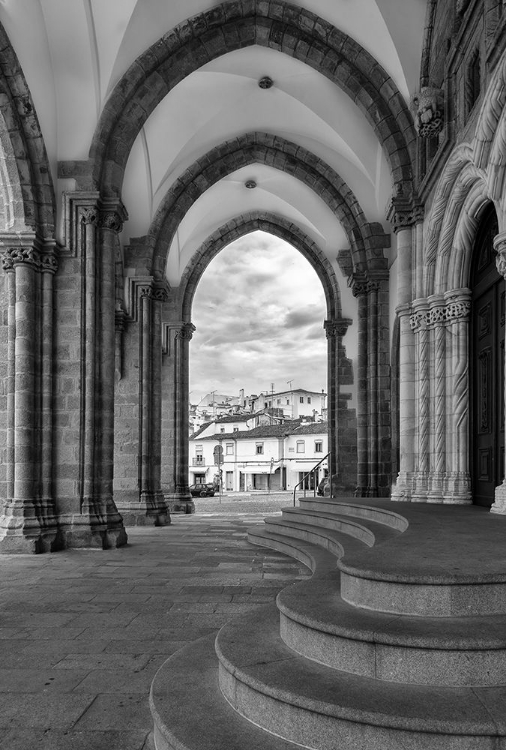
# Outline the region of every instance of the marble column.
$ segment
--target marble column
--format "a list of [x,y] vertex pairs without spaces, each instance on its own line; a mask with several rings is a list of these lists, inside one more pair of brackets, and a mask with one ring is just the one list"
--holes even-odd
[[[496,261],[498,273],[506,279],[506,231],[497,235],[494,240],[494,248],[497,254]],[[495,490],[495,495],[494,502],[491,507],[490,512],[497,514],[506,515],[506,465],[503,468],[503,481]],[[504,392],[504,398],[506,404],[506,380],[503,384]],[[504,370],[506,374],[506,363]],[[505,461],[506,459],[506,450],[505,452]]]
[[399,319],[400,342],[399,347],[399,442],[400,448],[399,473],[392,489],[391,499],[399,501],[410,501],[413,496],[415,481],[415,471],[418,454],[418,447],[416,443],[416,401],[415,368],[416,351],[414,334],[411,325],[411,317],[413,296],[420,284],[415,261],[419,255],[417,248],[422,241],[422,233],[418,226],[423,220],[423,208],[410,202],[394,199],[391,205],[388,218],[392,223],[397,239],[397,283],[398,301],[396,312]]

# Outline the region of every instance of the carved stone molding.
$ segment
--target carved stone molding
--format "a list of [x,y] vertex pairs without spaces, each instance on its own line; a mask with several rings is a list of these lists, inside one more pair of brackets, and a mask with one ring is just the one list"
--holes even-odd
[[346,333],[349,327],[352,323],[352,319],[343,318],[336,320],[324,320],[324,328],[328,339],[340,337],[342,338]]
[[121,203],[110,207],[98,206],[90,206],[81,210],[81,223],[86,224],[92,224],[98,227],[111,230],[118,233],[122,231],[124,221],[128,218],[126,211]]
[[85,224],[89,224],[98,225],[98,211],[96,207],[90,207],[82,210],[81,215],[81,223]]
[[411,100],[411,108],[413,113],[415,129],[421,138],[429,138],[439,134],[442,131],[444,123],[444,95],[441,89],[430,87],[423,87],[420,91],[414,94]]
[[381,284],[381,279],[371,279],[366,277],[353,275],[350,280],[350,287],[354,297],[364,296],[374,291],[379,291]]

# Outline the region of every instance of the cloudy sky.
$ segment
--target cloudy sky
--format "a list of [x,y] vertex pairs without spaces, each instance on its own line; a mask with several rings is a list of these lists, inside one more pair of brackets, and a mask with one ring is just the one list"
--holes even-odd
[[262,232],[255,232],[236,241],[221,251],[206,269],[195,294],[191,319],[197,329],[190,344],[190,401],[196,404],[205,394],[216,390],[222,394],[235,396],[243,387],[247,395],[269,390],[273,382],[275,392],[289,388],[288,381],[292,381],[292,388],[301,387],[314,390],[327,390],[327,344],[323,323],[326,317],[326,305],[321,283],[310,265],[297,250],[284,241]]

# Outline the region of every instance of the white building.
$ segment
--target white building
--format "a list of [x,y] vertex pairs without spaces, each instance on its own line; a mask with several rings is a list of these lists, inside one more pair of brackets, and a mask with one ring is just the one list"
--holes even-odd
[[280,392],[266,393],[262,393],[251,398],[251,411],[255,412],[265,409],[272,409],[281,410],[284,417],[290,419],[297,419],[304,416],[309,416],[321,421],[326,420],[326,402],[327,394],[323,391],[313,391],[299,388]]
[[[224,491],[245,491],[292,490],[302,480],[307,488],[313,488],[313,477],[304,479],[305,475],[320,461],[325,457],[328,451],[327,423],[302,422],[298,420],[280,424],[266,425],[240,430],[215,431],[217,423],[208,424],[190,440],[190,484],[212,482],[221,468]],[[317,482],[327,475],[327,462],[325,458],[315,476]]]

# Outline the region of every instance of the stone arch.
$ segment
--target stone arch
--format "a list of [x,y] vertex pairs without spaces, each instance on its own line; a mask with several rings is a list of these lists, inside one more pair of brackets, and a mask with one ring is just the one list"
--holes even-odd
[[263,0],[239,0],[233,3],[224,3],[181,24],[161,38],[136,60],[118,83],[105,106],[90,149],[91,170],[94,182],[104,194],[119,195],[128,156],[139,130],[158,104],[168,92],[188,75],[210,61],[232,51],[255,44],[280,51],[304,62],[316,69],[345,91],[361,110],[382,144],[391,168],[397,195],[411,196],[413,192],[413,167],[415,156],[415,134],[411,114],[395,84],[376,60],[354,40],[315,14],[280,0],[268,3]]
[[55,225],[55,201],[54,192],[45,145],[31,95],[19,62],[2,25],[0,24],[0,141],[1,148],[0,165],[2,179],[1,198],[3,205],[5,224],[9,231],[31,230],[36,231],[41,238],[48,239],[53,238]]
[[340,318],[342,314],[340,296],[337,279],[329,261],[316,244],[296,225],[280,216],[265,212],[251,212],[231,220],[219,228],[203,243],[186,268],[181,281],[182,319],[190,322],[192,301],[200,278],[211,261],[223,248],[235,240],[256,230],[261,230],[285,240],[298,250],[311,264],[321,281],[327,303],[327,318],[332,319]]
[[371,267],[375,269],[387,267],[382,248],[389,244],[380,224],[367,222],[359,203],[351,190],[335,171],[304,148],[282,138],[264,133],[250,133],[220,145],[197,161],[172,185],[158,209],[149,231],[149,244],[153,251],[153,275],[163,275],[168,250],[177,227],[192,204],[210,187],[220,179],[241,167],[256,162],[268,164],[296,177],[317,192],[340,220],[350,242],[355,270],[361,274]]

